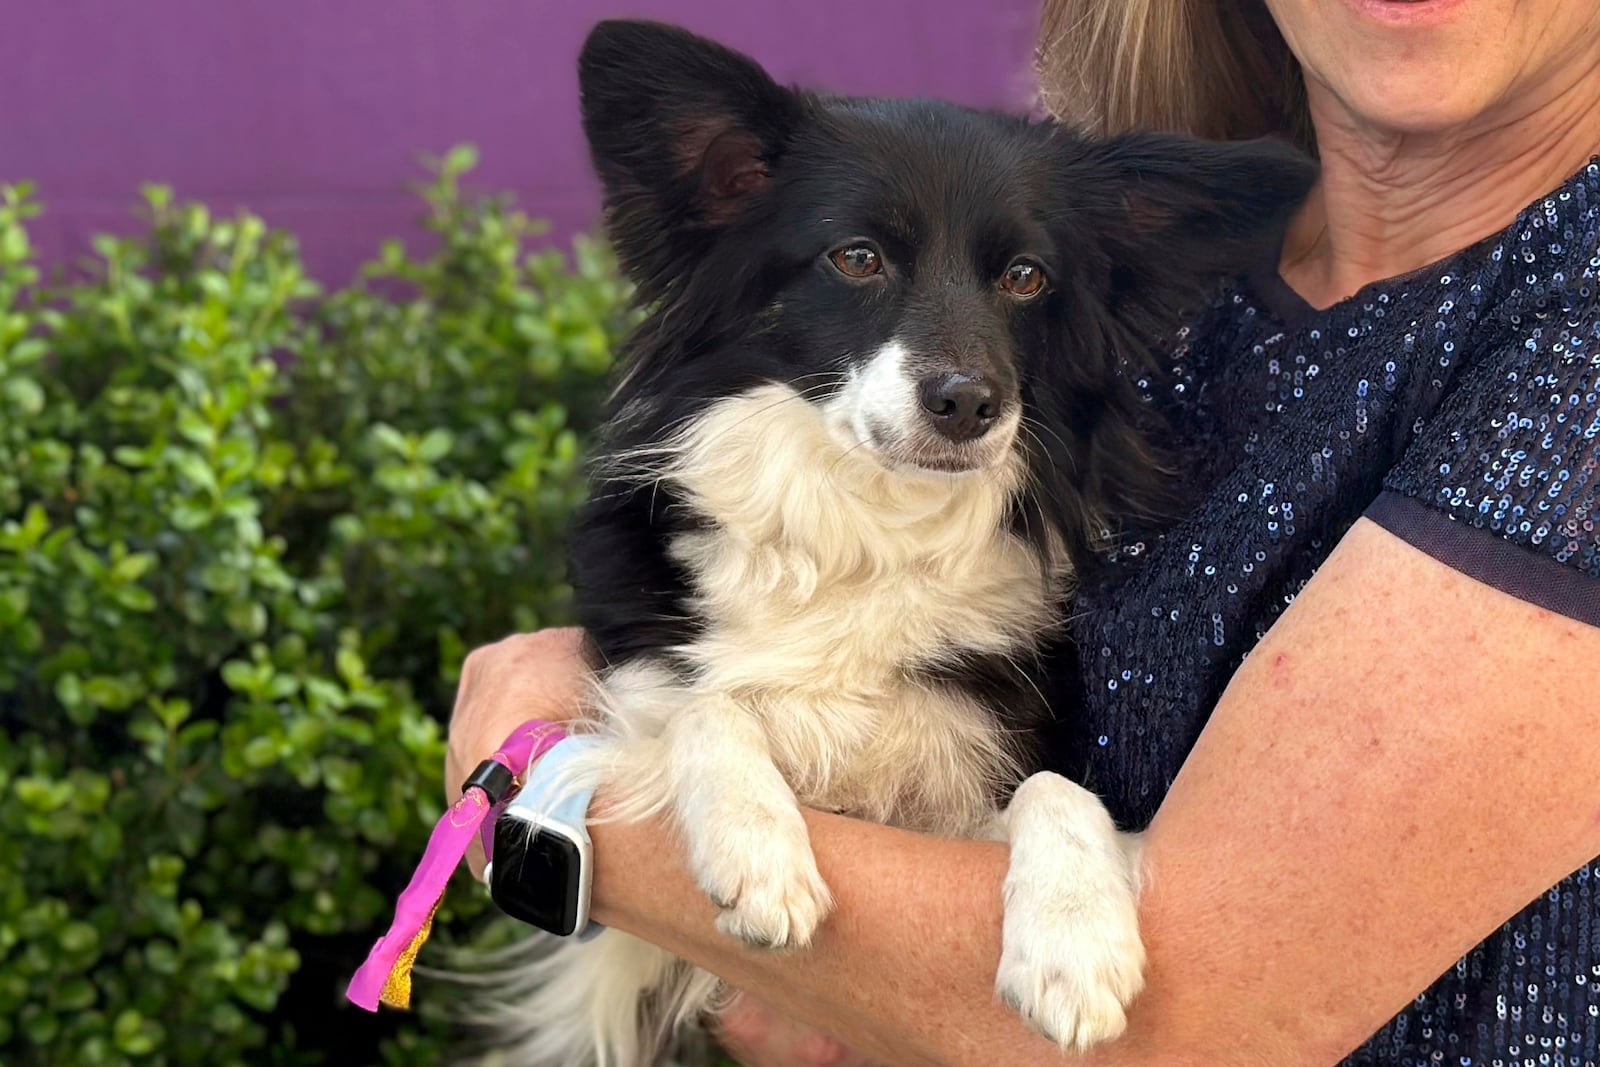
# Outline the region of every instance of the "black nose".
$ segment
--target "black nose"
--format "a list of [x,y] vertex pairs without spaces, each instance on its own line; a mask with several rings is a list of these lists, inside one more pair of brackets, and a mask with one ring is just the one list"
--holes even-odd
[[957,442],[973,440],[984,435],[1001,411],[998,391],[990,380],[984,377],[958,373],[946,373],[923,378],[919,383],[919,400],[934,428],[944,437]]

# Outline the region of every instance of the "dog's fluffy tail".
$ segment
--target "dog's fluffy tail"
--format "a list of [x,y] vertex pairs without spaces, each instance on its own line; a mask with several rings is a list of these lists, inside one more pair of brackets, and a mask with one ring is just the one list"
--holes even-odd
[[542,935],[496,952],[471,981],[483,990],[481,1001],[470,1011],[470,1021],[484,1034],[491,1050],[480,1062],[501,1067],[651,1067],[669,1050],[678,1036],[706,1010],[714,1008],[719,983],[715,977],[647,943],[616,930],[607,930],[591,941],[559,940]]

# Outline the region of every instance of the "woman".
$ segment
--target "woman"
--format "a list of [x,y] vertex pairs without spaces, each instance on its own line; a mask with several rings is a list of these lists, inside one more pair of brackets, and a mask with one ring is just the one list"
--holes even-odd
[[[1151,969],[1125,1038],[1074,1063],[1243,1065],[1600,1063],[1600,549],[1600,162],[1600,14],[1573,0],[1267,0],[1266,7],[1167,0],[1054,0],[1047,9],[1041,75],[1056,112],[1110,129],[1157,124],[1221,138],[1282,131],[1319,152],[1324,175],[1285,236],[1279,261],[1235,282],[1178,338],[1171,382],[1157,388],[1205,495],[1191,516],[1118,552],[1107,582],[1083,590],[1073,626],[1079,661],[1060,668],[1065,722],[1055,764],[1101,792],[1123,823],[1148,826],[1151,884],[1141,908]],[[752,1062],[1053,1063],[1063,1059],[992,998],[1005,846],[944,840],[812,813],[812,843],[839,904],[810,951],[784,958],[753,955],[719,935],[667,829],[658,824],[597,826],[596,916],[720,973],[782,1014],[832,1031],[860,1053],[757,1011],[732,1016]],[[449,779],[454,784],[522,718],[567,714],[581,668],[571,633],[514,638],[469,657],[452,731]]]

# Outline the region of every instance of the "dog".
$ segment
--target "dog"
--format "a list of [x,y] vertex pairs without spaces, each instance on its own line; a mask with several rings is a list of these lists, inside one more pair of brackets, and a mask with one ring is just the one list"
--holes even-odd
[[[1127,517],[1147,512],[1165,490],[1149,405],[1132,385],[1186,307],[1208,297],[1220,276],[1265,255],[1314,173],[1309,161],[1275,141],[1213,144],[1153,133],[1098,139],[1046,122],[929,101],[836,97],[782,87],[749,58],[678,28],[640,21],[605,21],[592,30],[579,57],[583,125],[604,193],[608,234],[648,316],[630,340],[594,457],[590,495],[571,532],[577,611],[601,663],[585,727],[609,740],[573,776],[602,786],[607,819],[670,815],[725,935],[771,951],[805,947],[831,908],[800,814],[802,805],[942,835],[1006,839],[1010,847],[997,994],[1039,1032],[1071,1051],[1117,1036],[1143,980],[1137,837],[1119,831],[1097,797],[1053,772],[1031,773],[1029,736],[1051,714],[1037,684],[1040,654],[1056,634],[1077,574]],[[500,1063],[634,1067],[654,1062],[681,1028],[718,1003],[714,977],[614,929],[589,942],[562,942],[504,975]]]

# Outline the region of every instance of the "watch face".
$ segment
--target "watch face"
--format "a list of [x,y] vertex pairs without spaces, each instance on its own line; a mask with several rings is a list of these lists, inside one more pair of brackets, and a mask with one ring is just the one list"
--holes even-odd
[[561,834],[543,828],[530,833],[533,824],[517,818],[502,816],[496,823],[490,888],[492,897],[498,907],[512,917],[561,936],[571,935],[577,926],[580,856],[577,844]]

